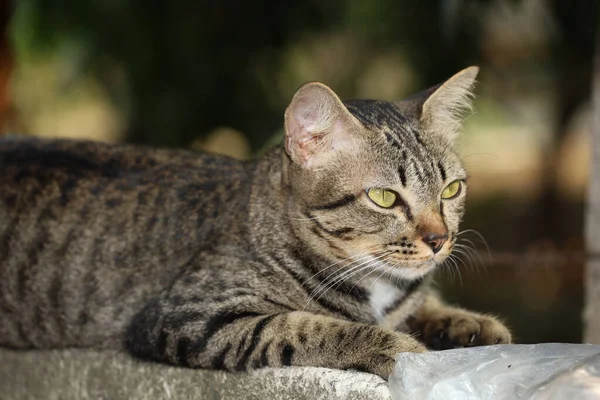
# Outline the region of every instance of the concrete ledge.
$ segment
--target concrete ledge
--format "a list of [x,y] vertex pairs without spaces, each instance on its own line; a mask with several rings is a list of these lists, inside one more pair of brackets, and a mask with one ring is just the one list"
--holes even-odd
[[30,399],[76,400],[91,399],[115,400],[126,399],[195,399],[348,399],[391,399],[386,381],[376,376],[358,372],[333,370],[322,368],[297,367],[280,369],[267,369],[247,374],[236,374],[179,368],[137,361],[125,354],[107,351],[100,352],[85,350],[37,351],[16,351],[0,348],[0,397],[13,400]]

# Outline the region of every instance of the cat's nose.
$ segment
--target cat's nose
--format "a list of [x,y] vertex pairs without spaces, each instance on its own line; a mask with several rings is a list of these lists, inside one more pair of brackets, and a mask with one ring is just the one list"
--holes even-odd
[[439,252],[442,248],[448,238],[448,233],[443,234],[435,233],[430,233],[423,235],[422,240],[433,250],[434,254]]

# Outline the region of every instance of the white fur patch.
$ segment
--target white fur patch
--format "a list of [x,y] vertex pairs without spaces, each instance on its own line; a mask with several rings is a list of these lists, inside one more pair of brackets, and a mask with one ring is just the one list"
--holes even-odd
[[[385,309],[400,297],[405,295],[405,291],[401,288],[394,284],[389,282],[381,273],[373,273],[361,282],[368,288],[370,295],[369,299],[373,317],[374,316],[378,322],[383,319]],[[364,264],[369,264],[371,268],[381,271],[385,271],[387,276],[392,275],[392,279],[396,278],[398,279],[411,281],[422,277],[431,271],[436,265],[434,261],[425,262],[418,268],[404,268],[392,266],[377,258],[370,256],[362,259]]]
[[384,317],[383,311],[397,299],[403,295],[403,291],[396,286],[388,282],[381,279],[379,279],[372,284],[370,292],[370,303],[373,314],[378,322],[380,320]]

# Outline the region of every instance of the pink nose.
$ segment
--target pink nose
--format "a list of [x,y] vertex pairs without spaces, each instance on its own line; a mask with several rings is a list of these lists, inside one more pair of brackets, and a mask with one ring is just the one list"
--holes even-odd
[[423,235],[422,240],[432,249],[434,253],[438,253],[442,248],[446,241],[447,241],[448,237],[447,233],[443,234],[428,233],[428,234]]

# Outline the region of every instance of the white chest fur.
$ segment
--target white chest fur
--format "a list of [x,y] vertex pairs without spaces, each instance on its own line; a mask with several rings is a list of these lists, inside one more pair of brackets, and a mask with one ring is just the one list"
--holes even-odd
[[401,296],[403,296],[403,290],[394,285],[380,279],[373,283],[370,289],[370,303],[373,314],[377,321],[381,320],[384,315],[384,310],[389,306],[397,299]]

